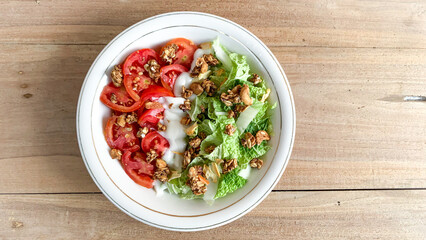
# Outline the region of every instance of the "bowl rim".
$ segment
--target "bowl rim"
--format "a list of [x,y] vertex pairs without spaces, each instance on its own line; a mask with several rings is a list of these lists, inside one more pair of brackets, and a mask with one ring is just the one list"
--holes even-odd
[[[287,77],[279,62],[266,45],[252,33],[243,27],[225,18],[211,14],[200,12],[180,11],[178,12],[172,12],[156,15],[142,20],[129,27],[120,33],[104,47],[93,62],[88,72],[82,85],[77,106],[76,125],[77,135],[79,146],[83,161],[85,164],[87,169],[93,180],[98,187],[107,198],[109,200],[117,207],[128,215],[137,220],[145,223],[149,225],[164,229],[178,231],[196,231],[209,229],[223,225],[235,220],[244,215],[250,211],[266,198],[281,178],[283,173],[286,168],[290,158],[294,143],[296,127],[296,114],[293,96]],[[212,17],[225,22],[229,23],[245,32],[256,40],[272,58],[276,64],[284,79],[284,84],[286,85],[289,97],[291,107],[292,121],[291,129],[292,133],[290,137],[289,148],[281,170],[274,181],[265,193],[260,197],[250,206],[236,215],[224,221],[212,225],[194,228],[179,228],[161,225],[148,221],[133,214],[114,200],[99,183],[91,169],[86,158],[80,138],[80,123],[79,125],[81,103],[83,94],[86,84],[89,80],[89,76],[96,63],[106,50],[118,39],[123,35],[137,26],[158,18],[173,15],[183,15],[181,14],[192,15],[201,15],[207,17]],[[282,115],[280,119],[284,119]],[[277,158],[275,155],[273,159]]]

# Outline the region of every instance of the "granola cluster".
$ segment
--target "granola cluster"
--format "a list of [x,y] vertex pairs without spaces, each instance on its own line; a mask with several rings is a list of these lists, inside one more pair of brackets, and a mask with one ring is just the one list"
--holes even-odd
[[[239,85],[237,85],[226,93],[222,93],[220,97],[221,101],[227,106],[231,106],[234,104],[242,103],[241,102],[247,106],[249,106],[253,104],[253,100],[250,96],[250,91],[248,85],[244,84],[243,86]],[[240,107],[240,110],[237,111],[241,112],[245,110],[246,109]]]
[[122,152],[120,150],[116,149],[111,149],[110,154],[112,159],[116,159],[121,160],[122,154]]
[[205,152],[209,154],[213,152],[216,148],[216,146],[215,145],[211,145],[207,147],[204,149]]
[[185,169],[193,159],[199,155],[200,149],[201,139],[198,137],[194,137],[189,143],[189,147],[183,154],[183,165]]
[[156,169],[153,176],[155,180],[156,179],[160,181],[163,182],[169,181],[168,180],[168,175],[170,174],[170,170],[167,164],[164,160],[160,159],[157,159],[156,162]]
[[189,146],[190,144],[191,148],[195,149],[199,148],[202,140],[200,139],[202,138],[196,137],[195,137],[189,141]]
[[184,111],[188,111],[191,110],[191,103],[189,99],[186,99],[183,104],[180,105],[179,108]]
[[202,81],[201,86],[207,94],[208,96],[212,96],[216,93],[217,87],[212,81],[206,79]]
[[204,54],[204,55],[196,60],[195,66],[192,72],[191,73],[191,77],[195,77],[199,76],[199,75],[207,72],[209,66],[214,66],[218,64],[220,62],[211,54]]
[[257,143],[259,146],[262,142],[266,140],[266,141],[270,140],[270,136],[269,135],[266,131],[262,130],[259,130],[256,134],[256,136],[253,136],[250,132],[246,132],[244,136],[241,140],[241,144],[245,147],[250,148],[254,147]]
[[260,169],[263,165],[263,160],[256,158],[255,158],[250,161],[250,165],[253,169],[254,168]]
[[200,166],[194,166],[189,169],[188,174],[188,179],[187,184],[191,189],[194,195],[200,195],[204,194],[207,190],[207,186],[208,182],[203,176],[204,175],[203,168]]
[[167,126],[161,123],[158,123],[157,126],[158,131],[166,131],[167,130]]
[[113,86],[120,87],[122,85],[123,79],[122,69],[120,65],[116,65],[112,71],[111,70],[111,75],[112,83],[115,85]]
[[244,135],[244,136],[241,140],[241,144],[245,147],[250,148],[254,147],[256,144],[256,139],[250,132],[246,132]]
[[131,124],[137,122],[138,118],[137,120],[137,114],[134,112],[131,113],[126,116],[125,122],[129,124]]
[[179,48],[176,44],[171,44],[166,46],[165,46],[160,56],[163,61],[169,64],[172,64],[174,59],[176,58],[176,54]]
[[240,93],[241,87],[240,85],[236,85],[232,90],[228,90],[227,93],[222,93],[220,96],[221,101],[227,106],[231,106],[236,103],[240,103],[241,102]]
[[194,92],[190,89],[186,89],[185,86],[182,86],[182,97],[186,99],[188,99],[193,93]]
[[262,82],[262,80],[259,76],[258,74],[254,73],[253,72],[252,78],[248,80],[250,81],[255,85],[256,85],[261,82]]
[[159,157],[157,153],[154,149],[150,149],[150,151],[146,153],[146,161],[149,163],[153,161]]
[[227,124],[225,127],[225,133],[228,135],[232,136],[236,130],[236,127],[232,124]]
[[237,167],[238,166],[237,159],[233,158],[235,159],[232,159],[224,161],[223,168],[222,172],[224,173],[222,174],[225,174],[231,171]]
[[162,104],[158,102],[149,101],[145,103],[145,108],[148,109],[159,109],[163,108],[163,105]]
[[159,82],[158,81],[160,77],[160,67],[161,67],[155,59],[151,59],[144,65],[144,69],[148,72],[150,78],[152,78],[155,82]]
[[196,82],[192,83],[191,82],[190,89],[191,91],[198,96],[202,94],[204,92],[204,88],[202,87],[200,83]]
[[189,125],[191,122],[191,120],[189,116],[185,116],[181,119],[180,123],[183,125]]

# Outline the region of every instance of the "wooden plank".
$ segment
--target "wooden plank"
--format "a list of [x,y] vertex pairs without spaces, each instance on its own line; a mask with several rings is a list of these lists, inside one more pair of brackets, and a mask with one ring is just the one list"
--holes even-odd
[[426,230],[424,226],[426,218],[426,191],[363,191],[357,192],[347,191],[339,192],[273,192],[258,207],[242,218],[222,227],[197,233],[179,233],[157,229],[139,222],[129,217],[120,211],[101,194],[94,195],[90,194],[78,195],[73,194],[61,195],[0,195],[0,238],[7,239],[128,239],[132,238],[155,239],[190,239],[194,238],[211,239],[241,239],[243,228],[245,237],[250,236],[250,239],[424,239],[426,235]]
[[426,3],[420,0],[412,1],[363,1],[345,0],[319,1],[313,2],[308,0],[300,1],[289,0],[273,1],[222,1],[218,0],[206,1],[196,0],[188,2],[148,0],[144,1],[109,1],[105,0],[95,1],[53,1],[49,0],[31,1],[1,1],[0,6],[0,42],[4,43],[67,44],[106,44],[117,34],[129,26],[143,19],[162,13],[173,11],[198,11],[210,13],[225,17],[242,25],[257,35],[270,46],[317,46],[340,47],[378,47],[401,48],[426,48]]
[[[275,47],[271,48],[285,69],[292,86],[297,110],[297,130],[295,146],[289,166],[276,189],[315,189],[422,188],[426,186],[426,121],[425,104],[420,102],[400,102],[391,96],[426,94],[426,58],[426,50],[417,49],[370,49]],[[80,157],[75,134],[75,113],[79,91],[86,72],[102,46],[84,45],[63,46],[59,45],[0,45],[1,94],[4,100],[0,107],[0,112],[8,112],[0,120],[0,141],[2,145],[0,177],[0,189],[1,193],[21,192],[26,193],[70,192],[98,191],[88,175]],[[19,128],[11,124],[19,120]],[[25,94],[32,94],[28,99]]]
[[[359,49],[295,48],[274,48],[274,52],[283,66],[291,83],[297,110],[297,124],[296,139],[292,157],[287,170],[278,186],[285,189],[352,188],[422,187],[426,186],[426,114],[426,104],[422,102],[402,102],[404,95],[426,95],[426,53],[422,50]],[[332,184],[327,180],[334,179]]]

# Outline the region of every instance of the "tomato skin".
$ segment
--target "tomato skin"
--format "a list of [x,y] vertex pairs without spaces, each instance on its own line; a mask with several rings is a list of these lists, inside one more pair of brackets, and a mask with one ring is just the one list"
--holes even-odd
[[[154,59],[159,63],[159,56],[154,50],[150,49],[140,49],[130,54],[126,59],[123,65],[124,85],[127,91],[132,98],[137,101],[139,100],[139,93],[144,89],[148,87],[151,83],[150,78],[144,74],[146,71],[144,66],[149,60]],[[134,80],[138,77],[140,80],[135,81],[138,86],[136,90],[133,90],[134,86]]]
[[[134,100],[138,101],[140,98],[139,94],[145,89],[149,87],[152,83],[152,79],[147,76],[143,75],[136,76],[132,75],[126,75],[125,74],[123,83],[124,85],[126,90],[129,94]],[[137,85],[135,88],[135,84]]]
[[178,64],[171,64],[173,65],[168,65],[161,68],[160,71],[161,81],[163,86],[167,89],[171,91],[173,91],[176,79],[183,72],[187,72],[188,70],[185,66]]
[[167,96],[174,97],[174,94],[169,90],[163,87],[156,85],[151,85],[150,87],[143,91],[140,97],[140,101],[142,102],[142,106],[147,100],[154,98],[164,97]]
[[161,118],[162,120],[163,116],[163,113],[165,109],[163,108],[159,108],[161,109],[147,109],[140,114],[139,115],[138,123],[142,128],[145,127],[157,129],[157,125]]
[[[130,97],[124,87],[116,87],[111,83],[107,85],[106,85],[103,90],[100,97],[101,102],[103,103],[110,108],[116,111],[123,112],[131,112],[136,110],[140,108],[143,104],[144,103],[140,101],[136,101]],[[111,100],[111,95],[113,94],[115,95],[117,99],[117,103],[113,103]],[[121,102],[124,104],[119,104]]]
[[135,136],[138,128],[136,124],[126,124],[125,127],[121,127],[116,124],[118,116],[113,116],[108,119],[105,129],[105,136],[107,143],[111,148],[115,148],[124,151],[134,152],[140,150],[139,143],[139,139]]
[[152,188],[154,180],[147,174],[153,175],[154,171],[154,166],[146,162],[143,154],[137,151],[132,159],[132,152],[126,151],[122,157],[122,164],[125,171],[128,176],[136,183],[147,188]]
[[162,53],[167,46],[172,44],[176,44],[179,48],[177,52],[176,53],[176,57],[173,61],[172,63],[175,64],[179,64],[184,66],[188,68],[190,68],[193,58],[194,53],[197,49],[197,45],[196,45],[190,40],[183,38],[176,38],[171,40],[162,47],[161,52]]
[[170,147],[170,145],[167,139],[162,136],[156,131],[150,131],[142,140],[141,147],[144,152],[148,152],[151,150],[149,149],[154,149],[160,157],[161,156],[162,156],[166,150],[166,149]]
[[154,165],[147,162],[146,159],[146,154],[142,152],[135,152],[133,153],[129,151],[127,151],[123,154],[122,158],[122,162],[124,166],[130,169],[137,170],[138,170],[138,173],[147,174],[145,175],[152,176],[154,173]]

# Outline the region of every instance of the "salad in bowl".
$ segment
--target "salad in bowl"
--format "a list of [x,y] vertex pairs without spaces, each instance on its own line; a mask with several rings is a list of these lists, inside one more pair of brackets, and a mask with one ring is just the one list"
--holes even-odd
[[295,136],[295,107],[289,83],[279,62],[265,44],[246,29],[227,19],[201,12],[172,12],[145,19],[131,26],[115,37],[100,53],[88,71],[80,93],[76,119],[78,141],[83,161],[94,182],[107,199],[125,213],[137,220],[152,226],[173,231],[197,231],[217,227],[235,220],[252,210],[270,193],[280,179],[288,163]]
[[[219,38],[196,44],[187,38],[173,38],[157,49],[143,48],[129,54],[124,61],[114,66],[110,73],[109,82],[103,89],[100,96],[100,101],[111,109],[111,114],[104,126],[104,135],[110,150],[110,157],[120,162],[123,169],[134,182],[146,188],[153,188],[157,195],[172,194],[184,199],[203,199],[209,204],[213,204],[215,200],[224,197],[245,186],[251,172],[261,169],[265,160],[264,156],[271,148],[269,141],[273,132],[271,119],[276,105],[269,100],[270,89],[261,76],[251,68],[245,55],[229,51],[220,43]],[[101,159],[106,162],[111,159]]]

